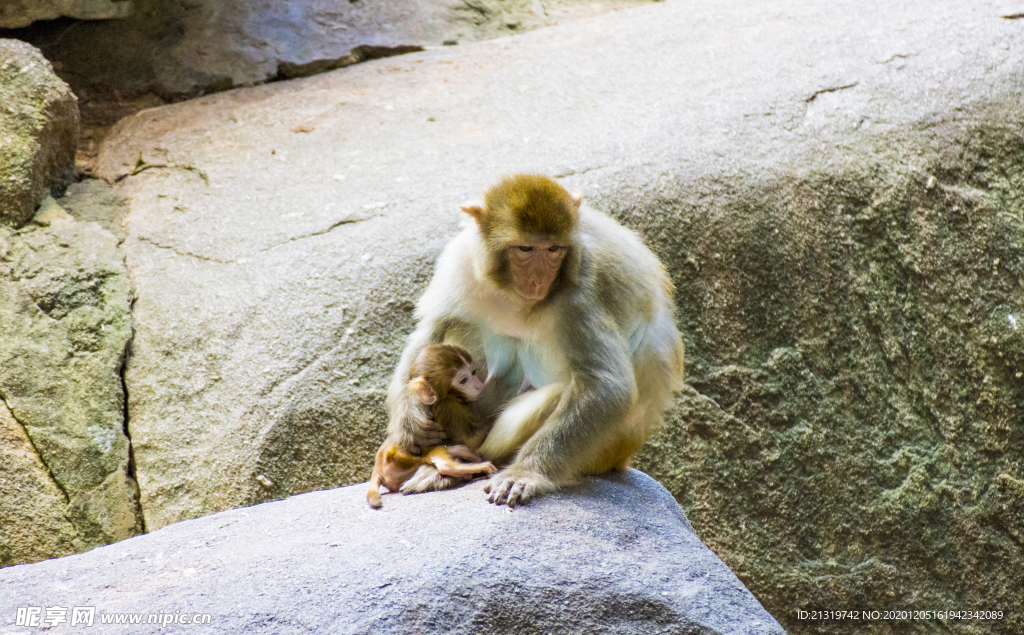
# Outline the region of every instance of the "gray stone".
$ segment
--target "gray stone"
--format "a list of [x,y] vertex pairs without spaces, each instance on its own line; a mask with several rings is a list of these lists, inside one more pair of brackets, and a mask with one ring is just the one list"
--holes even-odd
[[79,223],[53,199],[47,199],[32,223],[17,231],[0,229],[0,401],[5,418],[5,441],[0,447],[4,486],[0,491],[0,516],[4,516],[4,540],[0,540],[0,564],[9,564],[83,550],[132,536],[143,530],[124,423],[124,398],[121,371],[131,333],[130,303],[133,295],[116,237],[96,223]]
[[71,185],[59,203],[62,208],[76,220],[84,223],[95,222],[118,238],[120,243],[125,237],[127,202],[113,193],[111,186],[103,181],[88,179]]
[[72,30],[63,25],[26,31],[22,37],[43,48],[47,57],[58,64],[79,95],[92,94],[121,97],[153,92],[169,100],[274,80],[307,76],[371,59],[395,55],[419,49],[493,38],[615,9],[647,3],[651,0],[383,0],[286,2],[282,0],[198,0],[186,3],[157,0],[136,0],[137,9],[128,20],[77,25]]
[[124,18],[132,13],[132,0],[5,0],[0,7],[0,28],[16,28],[26,26],[37,20],[50,20],[61,17],[68,17],[86,20]]
[[70,183],[74,175],[74,161],[79,129],[78,101],[67,85],[55,75],[49,62],[32,46],[16,40],[0,39],[0,224],[19,226],[28,220],[48,194],[59,195]]
[[[782,634],[782,630],[725,565],[697,539],[677,503],[666,490],[641,472],[587,479],[581,486],[513,511],[483,503],[480,482],[452,491],[410,496],[386,495],[382,511],[368,508],[363,485],[304,495],[182,523],[82,555],[0,570],[0,633],[17,632],[15,606],[96,606],[95,625],[111,613],[209,613],[209,624],[168,627],[192,633],[275,633],[292,632],[528,635],[555,632],[593,635],[619,633]],[[103,633],[156,632],[156,627],[103,625]],[[83,627],[62,626],[53,632],[72,632]]]
[[870,624],[864,628],[1011,633],[1024,629],[1022,533],[1022,335],[1024,256],[1020,162],[1023,126],[1021,25],[1000,2],[951,0],[886,3],[729,0],[711,5],[672,1],[502,39],[371,62],[311,78],[225,93],[141,113],[122,122],[105,144],[98,168],[130,202],[125,249],[136,289],[137,338],[127,372],[131,429],[147,526],[154,528],[212,512],[365,479],[386,423],[381,401],[412,319],[411,309],[444,242],[458,230],[458,206],[510,171],[545,171],[638,231],[666,263],[673,279],[688,353],[688,382],[664,432],[639,459],[687,507],[698,533],[793,632],[852,632],[850,623],[799,622],[795,611],[969,606],[1006,612],[1003,622]]

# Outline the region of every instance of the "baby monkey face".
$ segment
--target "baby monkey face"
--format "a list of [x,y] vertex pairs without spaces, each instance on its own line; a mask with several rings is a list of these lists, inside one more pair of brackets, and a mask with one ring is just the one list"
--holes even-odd
[[471,364],[468,363],[461,366],[457,371],[452,382],[452,387],[462,393],[465,397],[467,401],[475,401],[480,395],[485,385],[478,377],[476,368]]

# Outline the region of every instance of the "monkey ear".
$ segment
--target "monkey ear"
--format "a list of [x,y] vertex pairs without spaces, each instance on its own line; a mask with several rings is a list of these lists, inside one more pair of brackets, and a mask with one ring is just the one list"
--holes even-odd
[[437,401],[437,394],[427,381],[421,377],[413,380],[409,385],[410,389],[414,392],[422,403],[426,405],[431,405]]
[[472,202],[468,202],[460,206],[460,209],[473,217],[477,224],[480,225],[485,215],[485,208],[478,202],[474,201]]
[[582,192],[578,191],[573,191],[570,195],[573,201],[575,209],[578,210],[582,202],[583,198]]

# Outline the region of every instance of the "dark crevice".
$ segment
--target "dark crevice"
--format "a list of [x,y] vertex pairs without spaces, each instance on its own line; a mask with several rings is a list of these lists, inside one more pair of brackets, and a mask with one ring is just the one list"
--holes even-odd
[[[122,391],[122,429],[123,433],[129,442],[129,460],[126,473],[129,478],[136,479],[135,465],[129,428],[129,416],[128,389],[126,381],[126,372],[128,363],[131,353],[131,348],[134,338],[134,325],[131,328],[131,334],[123,349],[119,366],[119,375]],[[134,297],[129,304],[129,317],[132,315],[135,301]]]
[[[376,215],[367,217],[347,218],[336,221],[324,229],[306,234],[299,235],[261,249],[257,253],[265,252],[299,240],[326,234],[341,226],[363,222],[373,219]],[[238,264],[239,261],[218,259],[181,250],[173,246],[161,244],[146,236],[142,236],[137,240],[149,243],[157,248],[169,250],[179,255],[221,264]],[[256,254],[246,254],[242,258],[249,258]]]
[[854,82],[849,84],[821,89],[816,91],[809,97],[804,100],[805,102],[809,103],[816,99],[818,95],[829,93],[852,88],[858,85],[860,82]]
[[136,464],[133,445],[130,430],[129,392],[126,377],[127,366],[131,357],[135,334],[134,321],[133,317],[136,298],[133,293],[128,309],[128,316],[130,324],[130,335],[123,349],[118,370],[122,391],[122,431],[128,443],[128,460],[126,468],[126,476],[135,482],[135,502],[138,513],[137,519],[143,533],[148,533],[143,512],[141,498],[141,489],[138,484]]
[[463,0],[464,7],[463,10],[467,9],[472,12],[479,15],[481,19],[485,21],[490,18],[491,12],[486,6],[480,6],[469,0]]
[[24,423],[19,420],[10,404],[7,400],[6,396],[0,391],[0,400],[7,409],[13,419],[22,429],[34,452],[46,469],[50,479],[56,486],[62,494],[66,503],[70,505],[70,498],[68,493],[64,487],[56,477],[46,460],[44,454],[40,452],[27,428]]
[[[130,172],[114,178],[112,183],[118,183],[131,176],[135,176],[145,171],[152,169],[177,169],[191,172],[197,175],[209,186],[209,176],[202,170],[193,166],[170,164],[158,164],[140,163]],[[138,161],[142,162],[141,155]]]
[[160,249],[166,249],[182,256],[186,256],[198,259],[221,264],[233,264],[233,261],[225,260],[221,260],[189,252],[183,251],[171,246],[158,243],[147,237],[144,236],[139,238],[140,241],[147,242]]
[[141,491],[138,482],[134,449],[130,433],[129,396],[125,377],[128,360],[130,356],[130,349],[134,336],[134,328],[132,337],[126,345],[119,372],[121,381],[123,396],[123,423],[122,430],[128,442],[128,461],[126,469],[126,476],[136,483],[135,494],[135,501],[138,511],[138,519],[142,533],[148,533],[145,521],[145,517],[142,512]]
[[913,54],[900,54],[898,53],[893,55],[889,58],[879,63],[882,64],[888,64],[898,59],[904,60],[910,57]]
[[401,45],[393,47],[362,45],[353,48],[348,54],[337,58],[316,60],[305,63],[279,62],[276,77],[267,81],[280,81],[311,76],[367,61],[400,55],[424,50],[423,46],[409,45]]
[[594,170],[603,169],[607,166],[593,166],[580,169],[572,168],[567,168],[564,170],[558,171],[552,175],[556,178],[562,178],[575,175],[581,175]]
[[267,247],[260,250],[260,252],[268,251],[289,243],[300,240],[329,233],[334,229],[342,225],[353,224],[370,220],[376,216],[371,217],[349,218],[334,222],[328,227],[322,230],[294,237],[287,240]]

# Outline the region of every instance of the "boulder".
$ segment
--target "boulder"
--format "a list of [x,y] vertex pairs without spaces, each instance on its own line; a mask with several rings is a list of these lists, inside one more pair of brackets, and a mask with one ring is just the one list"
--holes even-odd
[[666,431],[646,448],[638,461],[684,504],[699,534],[793,632],[847,632],[864,624],[799,621],[796,610],[876,610],[965,606],[1006,611],[1003,622],[875,623],[865,628],[1019,631],[1024,627],[1021,491],[1024,265],[1020,154],[1024,147],[1020,25],[998,1],[948,0],[900,3],[792,0],[784,8],[748,0],[704,4],[665,2],[497,40],[379,60],[311,78],[233,91],[140,113],[123,121],[104,145],[98,168],[129,201],[125,250],[136,289],[136,336],[126,373],[133,444],[147,527],[365,479],[386,424],[383,392],[413,320],[412,308],[444,243],[460,228],[457,206],[511,171],[550,173],[638,232],[665,262],[672,277],[688,355],[688,389],[680,395]]
[[348,1],[320,0],[285,2],[278,0],[198,0],[186,3],[161,0],[136,0],[137,9],[126,21],[80,24],[69,30],[64,23],[30,28],[18,35],[43,48],[45,55],[56,63],[78,94],[121,98],[151,92],[171,100],[274,80],[307,76],[363,61],[433,47],[476,41],[521,32],[583,16],[646,3],[653,0],[371,0]]
[[75,527],[66,515],[68,500],[43,463],[22,426],[12,415],[4,402],[0,400],[0,503],[0,525],[5,529],[0,535],[0,566],[37,561],[78,552]]
[[[182,523],[82,555],[0,570],[1,632],[18,632],[16,607],[95,607],[94,625],[106,633],[139,632],[140,626],[104,624],[115,612],[165,616],[209,614],[208,623],[169,626],[197,634],[309,632],[528,635],[554,632],[596,634],[688,633],[768,635],[785,633],[725,565],[697,539],[677,503],[666,490],[641,472],[632,472],[585,480],[581,486],[512,511],[485,503],[479,482],[461,489],[415,496],[385,495],[383,510],[369,509],[362,485],[304,495]],[[53,632],[79,630],[66,623]]]
[[26,26],[37,20],[51,20],[61,17],[67,17],[85,20],[124,18],[130,15],[133,7],[133,0],[6,0],[0,7],[0,28],[16,28]]
[[31,561],[84,550],[141,533],[142,525],[128,439],[124,430],[124,396],[121,373],[131,332],[130,302],[133,294],[116,236],[95,222],[80,222],[49,197],[30,224],[16,231],[0,226],[0,515],[5,529],[0,540],[0,565]]
[[60,195],[73,179],[75,153],[79,130],[79,116],[76,98],[67,85],[55,75],[49,62],[32,46],[16,40],[0,39],[0,224],[18,226],[30,219],[46,195]]

